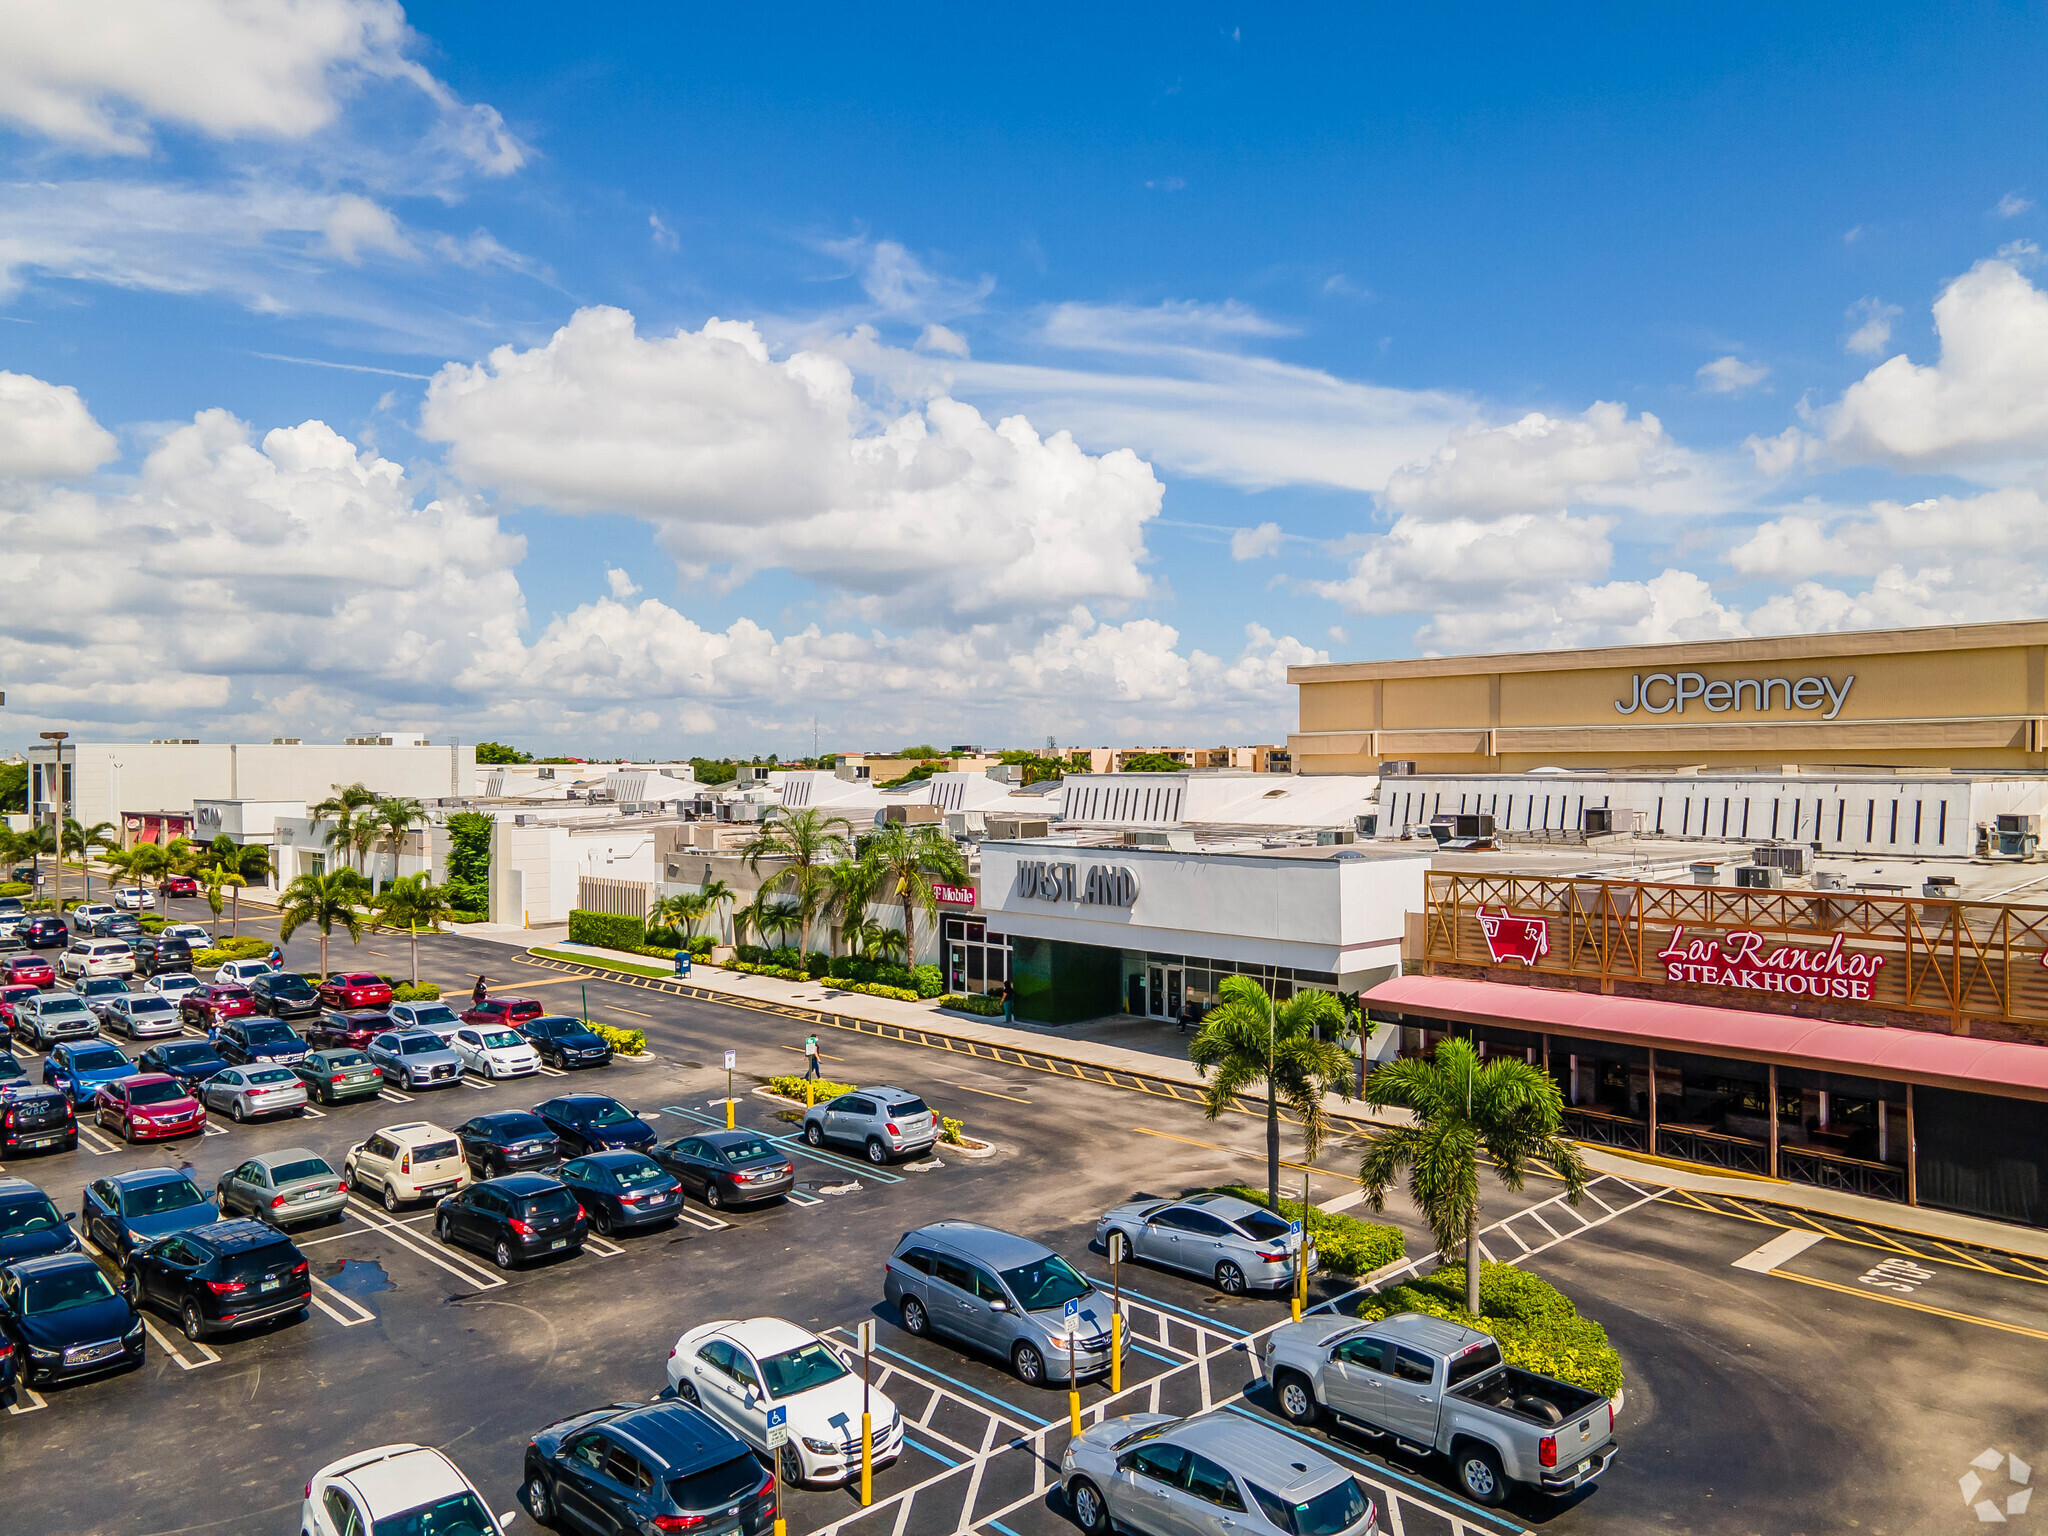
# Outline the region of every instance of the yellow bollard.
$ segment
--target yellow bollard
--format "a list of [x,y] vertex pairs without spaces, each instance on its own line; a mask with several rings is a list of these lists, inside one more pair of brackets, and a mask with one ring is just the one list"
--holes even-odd
[[862,1452],[860,1502],[864,1508],[872,1503],[872,1423],[871,1414],[864,1411],[862,1418]]
[[1069,1346],[1070,1384],[1070,1427],[1072,1437],[1078,1439],[1082,1432],[1079,1382],[1075,1356],[1075,1337],[1073,1320],[1069,1320],[1067,1338]]
[[1121,1314],[1113,1311],[1112,1318],[1112,1393],[1121,1393]]
[[726,1102],[726,1129],[731,1130],[735,1128],[735,1103],[729,1096]]

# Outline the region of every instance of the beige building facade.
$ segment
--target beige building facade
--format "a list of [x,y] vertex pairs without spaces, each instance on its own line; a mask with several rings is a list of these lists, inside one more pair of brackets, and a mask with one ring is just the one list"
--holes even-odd
[[1758,767],[1790,764],[2048,770],[2048,622],[2031,621],[1838,634],[1290,667],[1288,680],[1299,688],[1299,730],[1287,740],[1297,774],[1374,773],[1384,761],[1412,761],[1420,773],[1517,773],[1544,766],[1585,768]]

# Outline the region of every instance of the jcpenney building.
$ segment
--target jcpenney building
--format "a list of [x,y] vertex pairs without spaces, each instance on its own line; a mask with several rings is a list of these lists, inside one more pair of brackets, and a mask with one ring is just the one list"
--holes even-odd
[[1060,1024],[1122,1012],[1163,1019],[1176,1019],[1185,1003],[1212,1005],[1225,976],[1249,974],[1283,1000],[1301,988],[1357,992],[1398,974],[1405,913],[1419,909],[1429,857],[1424,851],[1347,845],[1225,852],[1087,846],[1033,839],[982,843],[980,907],[987,925],[1010,939],[1010,974],[1021,1018]]

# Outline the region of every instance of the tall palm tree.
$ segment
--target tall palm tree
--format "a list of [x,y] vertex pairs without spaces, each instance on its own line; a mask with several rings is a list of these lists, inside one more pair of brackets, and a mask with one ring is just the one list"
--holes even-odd
[[331,850],[338,850],[345,857],[356,848],[356,825],[359,812],[375,804],[377,796],[359,781],[350,785],[331,785],[333,793],[327,798],[309,807],[309,815],[314,822],[325,820],[334,823],[323,837],[324,845]]
[[378,841],[389,847],[391,859],[391,875],[394,880],[398,877],[399,860],[405,839],[414,826],[424,818],[425,808],[418,799],[400,796],[379,799],[372,809],[371,821],[377,831]]
[[1484,1153],[1507,1188],[1520,1192],[1531,1163],[1540,1160],[1562,1177],[1569,1202],[1576,1205],[1587,1184],[1587,1167],[1575,1148],[1561,1136],[1562,1096],[1549,1074],[1517,1057],[1498,1057],[1482,1063],[1470,1041],[1452,1038],[1439,1043],[1431,1059],[1411,1058],[1384,1063],[1366,1079],[1365,1100],[1374,1107],[1401,1107],[1412,1112],[1412,1122],[1380,1130],[1361,1159],[1360,1178],[1373,1211],[1381,1211],[1387,1191],[1405,1167],[1409,1192],[1435,1237],[1440,1255],[1463,1249],[1467,1273],[1467,1311],[1480,1315],[1479,1192],[1478,1159]]
[[826,905],[827,916],[837,913],[851,954],[856,935],[869,926],[868,911],[881,877],[874,866],[860,859],[849,859],[828,867],[825,872],[828,895]]
[[425,872],[394,878],[373,901],[383,921],[394,927],[405,927],[410,934],[412,955],[412,983],[418,985],[418,931],[423,925],[431,932],[439,931],[440,919],[453,909],[445,886],[433,884]]
[[88,850],[96,846],[103,850],[117,846],[119,842],[119,834],[111,822],[102,821],[87,827],[74,818],[66,817],[63,824],[61,842],[63,852],[77,857],[84,875],[85,897],[90,900],[91,871]]
[[[232,912],[231,921],[231,935],[239,936],[239,890],[247,885],[267,879],[271,872],[270,851],[260,844],[238,845],[224,835],[216,838],[210,852],[217,866],[239,876],[239,882],[231,885]],[[224,852],[220,845],[227,842],[229,852]]]
[[1228,1111],[1241,1091],[1259,1082],[1265,1084],[1269,1205],[1279,1211],[1280,1139],[1278,1105],[1283,1099],[1301,1122],[1306,1160],[1317,1157],[1329,1128],[1323,1100],[1330,1091],[1350,1099],[1351,1055],[1336,1038],[1319,1038],[1324,1029],[1341,1036],[1345,1023],[1344,1009],[1331,992],[1300,991],[1284,1003],[1277,1003],[1255,979],[1235,974],[1221,981],[1218,1003],[1205,1016],[1189,1047],[1189,1058],[1205,1076],[1204,1109],[1212,1121]]
[[700,887],[699,892],[706,902],[706,920],[715,925],[718,911],[722,908],[731,906],[736,901],[736,896],[727,883],[720,879],[707,878]]
[[310,923],[318,927],[321,935],[321,968],[323,980],[328,973],[328,945],[334,923],[342,923],[353,943],[360,940],[364,927],[362,905],[368,893],[366,880],[357,872],[346,867],[319,874],[300,874],[283,890],[280,906],[280,942],[287,941],[298,928]]
[[127,868],[130,875],[139,881],[154,879],[158,882],[158,895],[161,902],[162,877],[173,869],[173,858],[165,845],[145,842],[136,845],[128,851]]
[[901,903],[906,964],[916,963],[915,914],[921,910],[927,918],[936,920],[938,905],[933,880],[962,885],[969,879],[965,859],[951,836],[938,824],[924,823],[913,826],[892,821],[862,842],[861,858],[877,875],[875,894],[882,900]]
[[211,862],[200,869],[197,875],[213,916],[213,942],[218,944],[218,925],[228,891],[246,885],[246,880],[239,874]]
[[41,885],[41,856],[55,848],[55,831],[49,822],[38,820],[24,833],[20,834],[20,843],[16,857],[28,855],[36,867],[34,872],[38,891]]
[[762,891],[788,892],[794,899],[801,951],[809,953],[809,931],[827,893],[824,870],[848,857],[852,825],[846,818],[813,807],[791,812],[767,824],[743,849],[749,871],[757,873],[762,859],[781,861],[781,866],[762,883]]

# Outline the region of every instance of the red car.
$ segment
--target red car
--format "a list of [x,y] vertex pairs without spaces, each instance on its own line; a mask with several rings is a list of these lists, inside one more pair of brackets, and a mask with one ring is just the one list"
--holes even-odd
[[54,987],[56,982],[55,971],[50,963],[37,957],[24,955],[14,957],[7,962],[5,973],[6,983],[11,986],[21,984],[32,985],[40,989]]
[[0,1022],[10,1029],[16,1024],[14,1005],[19,1001],[37,996],[41,989],[32,985],[10,985],[0,986]]
[[225,1019],[253,1014],[255,1010],[254,997],[247,988],[236,984],[212,983],[187,992],[180,1001],[179,1014],[182,1022],[207,1030]]
[[190,876],[172,875],[164,878],[161,884],[161,893],[167,897],[186,897],[200,895],[200,887],[196,879]]
[[374,973],[349,973],[330,977],[318,986],[317,993],[322,1005],[329,1008],[345,1010],[388,1007],[393,999],[390,985]]
[[94,1098],[95,1122],[132,1142],[201,1134],[207,1119],[202,1104],[172,1076],[150,1072],[102,1085]]
[[381,1010],[354,1012],[335,1010],[324,1013],[315,1021],[303,1027],[302,1032],[312,1046],[318,1049],[365,1049],[371,1040],[393,1028],[389,1014]]
[[526,1020],[540,1016],[546,1011],[541,1003],[535,1000],[520,998],[489,998],[482,1004],[463,1013],[460,1017],[465,1024],[513,1028]]

